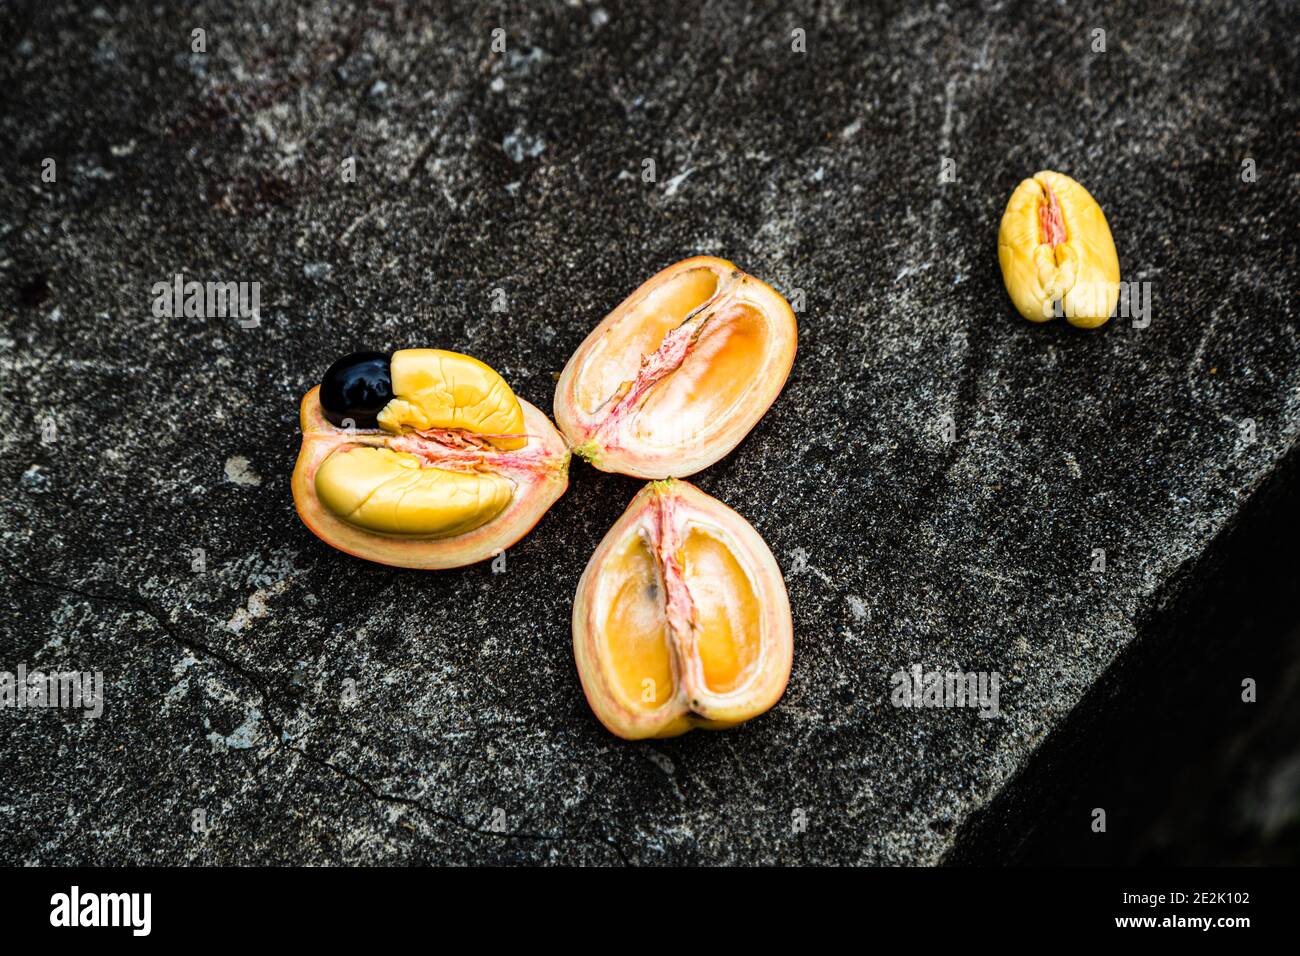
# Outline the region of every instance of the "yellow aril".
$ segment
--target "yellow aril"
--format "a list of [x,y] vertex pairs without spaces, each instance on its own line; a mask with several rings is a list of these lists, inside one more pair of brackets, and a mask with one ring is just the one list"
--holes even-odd
[[523,411],[517,398],[501,376],[484,363],[461,353],[435,349],[405,349],[393,353],[390,363],[393,398],[378,415],[379,426],[389,431],[440,429],[462,429],[487,436],[520,436],[512,438],[488,437],[491,444],[503,450],[516,450],[525,446]]
[[417,456],[369,446],[355,446],[338,450],[322,463],[316,474],[315,488],[318,499],[332,513],[350,523],[377,533],[438,538],[460,535],[486,524],[508,505],[515,489],[508,479],[497,474],[422,466]]

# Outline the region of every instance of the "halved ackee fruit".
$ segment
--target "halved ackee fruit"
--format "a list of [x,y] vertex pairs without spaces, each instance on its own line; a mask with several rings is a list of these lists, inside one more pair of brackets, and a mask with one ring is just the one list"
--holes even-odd
[[614,734],[629,739],[675,736],[695,728],[722,729],[755,717],[775,704],[785,689],[791,668],[793,647],[790,605],[780,569],[763,539],[742,516],[685,481],[652,481],[635,498],[592,555],[576,589],[572,624],[575,659],[586,697],[597,717]]
[[1107,322],[1119,299],[1119,263],[1111,231],[1101,207],[1083,186],[1066,175],[1044,170],[1021,182],[1010,198],[999,226],[998,253],[1004,284],[1018,312],[1029,321],[1042,322],[1063,314],[1070,324],[1083,328],[1095,328]]
[[569,452],[564,439],[539,409],[518,399],[497,372],[470,356],[442,350],[409,348],[392,354],[356,353],[335,363],[301,401],[300,416],[303,438],[292,481],[296,509],[304,522],[324,542],[361,558],[395,566],[428,569],[457,567],[486,559],[506,549],[526,534],[567,488]]
[[786,300],[770,286],[716,257],[694,257],[664,269],[631,294],[592,331],[569,360],[557,385],[554,403],[555,420],[576,453],[600,469],[645,478],[681,477],[692,474],[723,458],[744,438],[780,393],[790,371],[798,342],[795,316]]

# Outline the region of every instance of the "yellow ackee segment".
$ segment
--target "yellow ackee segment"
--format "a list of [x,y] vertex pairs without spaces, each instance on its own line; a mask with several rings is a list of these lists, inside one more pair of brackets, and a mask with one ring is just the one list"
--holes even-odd
[[698,626],[696,645],[707,686],[715,693],[728,693],[745,683],[758,659],[761,647],[761,613],[759,599],[747,574],[730,549],[716,536],[697,528],[689,533],[681,549],[684,576],[696,609]]
[[[523,410],[517,398],[501,376],[484,363],[464,354],[434,349],[407,349],[394,352],[389,363],[394,397],[378,414],[378,425],[391,432],[400,433],[404,427],[417,430],[434,429],[462,429],[484,435],[523,435],[525,431]],[[516,450],[528,444],[525,437],[509,439],[488,438],[494,446],[503,450]]]
[[316,495],[329,511],[347,522],[378,533],[435,538],[452,537],[479,528],[497,515],[512,501],[514,484],[497,474],[459,471],[422,466],[418,457],[384,448],[356,446],[334,453],[320,465],[315,478]]
[[663,591],[655,560],[640,537],[633,537],[608,572],[612,576],[610,601],[603,631],[606,637],[609,660],[617,683],[628,705],[645,710],[654,710],[668,701],[675,690]]
[[1021,182],[1010,198],[999,227],[998,253],[1005,286],[1018,312],[1029,321],[1043,322],[1055,317],[1057,301],[1069,323],[1089,329],[1105,323],[1118,300],[1120,272],[1117,254],[1110,228],[1099,204],[1080,183],[1062,174],[1044,170]]

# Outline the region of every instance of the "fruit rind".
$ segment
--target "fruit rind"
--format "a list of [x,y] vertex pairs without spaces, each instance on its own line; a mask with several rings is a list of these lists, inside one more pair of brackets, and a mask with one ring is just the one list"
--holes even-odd
[[295,507],[304,524],[325,543],[354,556],[390,566],[421,569],[447,569],[471,564],[496,556],[526,535],[567,488],[569,451],[563,438],[540,410],[520,398],[527,438],[524,448],[510,453],[513,464],[508,476],[519,486],[513,500],[491,521],[459,536],[438,539],[384,535],[353,525],[328,510],[315,495],[316,470],[332,453],[349,444],[385,445],[397,439],[382,430],[351,430],[334,427],[322,414],[318,386],[307,392],[299,406],[302,442],[291,482]]
[[597,463],[600,457],[600,446],[593,440],[590,439],[582,443],[571,448],[572,454],[586,461],[594,466],[598,467]]
[[[670,737],[695,729],[725,729],[757,716],[775,704],[783,693],[789,677],[793,650],[793,631],[789,602],[780,569],[762,537],[742,516],[685,481],[655,481],[641,490],[598,546],[584,570],[575,595],[572,622],[574,654],[585,695],[595,715],[609,731],[626,739]],[[695,525],[716,533],[743,567],[761,603],[760,656],[747,683],[727,693],[714,692],[689,675],[677,674],[673,696],[657,709],[648,711],[629,706],[616,686],[601,623],[604,610],[598,581],[610,557],[634,535],[648,533],[662,499],[669,499],[682,528]]]
[[[684,477],[699,471],[729,454],[763,417],[781,391],[793,364],[797,343],[797,320],[788,302],[771,286],[737,268],[733,263],[713,257],[697,256],[671,265],[645,281],[598,324],[569,359],[557,383],[554,402],[555,421],[577,453],[601,470],[644,478]],[[706,270],[716,276],[717,288],[708,305],[715,310],[749,308],[762,318],[765,339],[761,363],[740,400],[699,431],[693,430],[667,446],[658,446],[638,437],[630,425],[637,411],[613,421],[607,406],[591,411],[584,407],[578,391],[604,340],[625,322],[637,319],[637,309],[653,293],[694,270]]]

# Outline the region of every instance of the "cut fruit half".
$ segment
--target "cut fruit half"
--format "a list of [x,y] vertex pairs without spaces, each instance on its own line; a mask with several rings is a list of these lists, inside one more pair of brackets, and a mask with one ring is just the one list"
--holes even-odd
[[649,483],[635,498],[592,555],[577,587],[572,622],[575,659],[586,697],[599,720],[614,734],[629,739],[675,736],[695,728],[724,729],[754,717],[772,707],[784,692],[792,664],[792,624],[788,597],[780,569],[763,539],[742,516],[687,482],[668,480]]
[[[330,419],[349,421],[347,409],[322,409],[320,385],[309,391],[300,404],[302,443],[291,484],[296,508],[305,525],[326,543],[361,558],[395,566],[428,569],[459,567],[493,557],[523,537],[567,488],[569,452],[564,439],[540,410],[518,399],[495,371],[468,356],[428,348],[394,352],[391,361],[391,398],[376,415],[378,428],[338,427]],[[373,378],[374,353],[361,353]],[[370,395],[387,387],[385,382],[366,391]]]
[[744,438],[774,401],[790,373],[797,345],[797,323],[788,302],[774,289],[723,259],[697,256],[664,269],[631,294],[592,331],[569,360],[557,385],[554,404],[556,422],[576,452],[600,469],[645,478],[683,477],[694,473],[724,457]]

